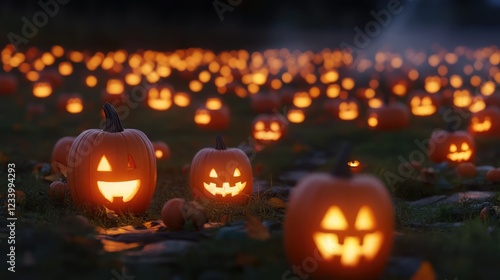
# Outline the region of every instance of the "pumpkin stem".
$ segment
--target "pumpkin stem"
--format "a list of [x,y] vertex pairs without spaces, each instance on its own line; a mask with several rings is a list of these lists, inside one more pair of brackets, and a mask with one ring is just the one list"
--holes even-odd
[[337,163],[333,173],[334,176],[344,178],[348,178],[352,177],[352,173],[350,168],[347,164],[350,158],[350,154],[351,146],[348,142],[344,142],[341,147],[340,152],[338,156]]
[[124,131],[119,117],[117,112],[113,106],[107,102],[106,103],[103,107],[103,108],[105,115],[106,121],[105,126],[103,129],[103,131],[116,133],[114,132],[120,132]]
[[225,150],[227,149],[222,137],[220,133],[219,132],[216,136],[216,144],[215,149],[218,150]]

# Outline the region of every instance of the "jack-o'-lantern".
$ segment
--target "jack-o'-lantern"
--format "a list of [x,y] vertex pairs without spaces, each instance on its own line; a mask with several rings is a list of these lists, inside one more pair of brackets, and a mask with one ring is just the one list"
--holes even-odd
[[169,147],[165,142],[161,141],[154,141],[156,142],[152,142],[153,147],[156,159],[159,160],[165,160],[170,158],[171,152]]
[[354,100],[344,100],[339,103],[338,108],[338,115],[339,119],[344,120],[354,120],[358,117],[359,113],[359,107],[358,103]]
[[306,108],[310,106],[312,102],[312,99],[308,92],[298,92],[294,94],[293,101],[293,105],[298,108]]
[[213,98],[208,98],[204,105],[199,107],[195,112],[194,121],[197,126],[204,129],[213,130],[221,130],[225,129],[229,126],[230,122],[230,115],[229,108],[224,104],[223,104],[221,99],[217,97],[211,97]]
[[36,97],[41,98],[45,98],[51,95],[53,91],[52,86],[49,82],[40,81],[35,83],[34,82],[32,94]]
[[433,94],[437,92],[441,89],[441,78],[438,76],[430,76],[426,78],[425,79],[424,84],[424,88],[428,93]]
[[406,106],[399,102],[392,102],[394,103],[385,104],[378,108],[374,109],[372,108],[368,110],[368,116],[367,123],[370,129],[384,130],[399,130],[405,128],[409,125],[410,114]]
[[256,142],[263,143],[272,143],[277,141],[281,139],[284,135],[286,131],[287,125],[286,121],[280,116],[273,114],[262,114],[257,116],[254,120],[252,124],[252,135]]
[[483,110],[486,108],[486,104],[482,96],[480,95],[478,95],[473,97],[470,105],[469,106],[469,110],[471,113],[475,113]]
[[152,144],[144,133],[135,129],[123,129],[117,111],[108,102],[103,107],[106,119],[104,129],[90,129],[83,132],[74,140],[68,155],[68,167],[67,178],[73,202],[77,206],[83,208],[88,207],[92,209],[103,207],[118,212],[129,211],[136,214],[141,214],[147,209],[151,201],[156,185],[156,160]]
[[75,139],[75,137],[66,136],[59,139],[54,146],[52,151],[51,160],[51,164],[53,171],[57,174],[61,174],[61,168],[63,168],[64,169],[67,165],[67,157],[72,144]]
[[486,136],[500,136],[500,109],[494,106],[490,106],[485,109],[480,111],[473,114],[472,115],[469,123],[468,130],[471,135]]
[[418,116],[430,116],[435,114],[439,105],[436,96],[427,94],[424,92],[417,92],[412,95],[410,99],[410,110],[413,115]]
[[58,106],[61,111],[67,112],[73,114],[77,114],[83,111],[83,103],[82,96],[78,94],[64,94],[59,96],[58,101]]
[[180,107],[186,107],[190,105],[191,99],[190,95],[184,92],[178,92],[174,94],[173,100],[174,104]]
[[344,149],[339,157],[338,165],[333,174],[321,173],[313,173],[299,181],[291,194],[284,222],[284,244],[286,255],[293,266],[305,266],[308,259],[312,260],[317,259],[313,270],[310,266],[304,267],[312,279],[378,279],[382,273],[390,254],[393,242],[394,220],[394,212],[390,196],[384,184],[376,177],[364,174],[352,175],[346,162],[349,161],[347,153]]
[[453,102],[454,106],[461,108],[464,108],[470,106],[472,102],[472,97],[469,90],[465,89],[460,90],[458,89],[454,91],[453,96]]
[[147,106],[154,110],[160,111],[164,111],[169,109],[171,107],[172,103],[172,91],[170,87],[166,86],[161,86],[159,87],[153,87],[148,90],[147,96],[146,100]]
[[202,198],[206,198],[219,201],[234,202],[245,202],[249,197],[252,191],[252,184],[253,180],[251,164],[247,156],[241,149],[235,148],[227,148],[224,143],[221,134],[216,135],[216,144],[215,148],[205,148],[199,151],[194,157],[191,164],[190,173],[190,186],[193,197]]
[[298,108],[291,108],[287,113],[287,118],[289,122],[294,123],[302,123],[305,119],[305,114],[303,110]]
[[467,131],[455,131],[450,127],[446,130],[437,130],[431,134],[428,153],[430,160],[436,163],[447,162],[452,164],[456,164],[462,162],[472,162],[475,154],[475,143],[473,137]]

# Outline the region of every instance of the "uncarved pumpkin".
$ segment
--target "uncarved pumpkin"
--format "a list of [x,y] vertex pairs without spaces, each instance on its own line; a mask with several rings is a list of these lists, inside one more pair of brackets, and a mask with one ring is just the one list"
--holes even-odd
[[61,164],[63,167],[67,166],[67,157],[69,153],[72,144],[75,139],[75,137],[67,136],[59,139],[54,146],[52,151],[51,162],[52,167],[53,171],[57,174],[61,174]]
[[117,111],[107,102],[103,107],[106,118],[104,129],[90,129],[83,132],[73,141],[68,157],[68,184],[74,204],[79,207],[89,206],[93,208],[104,207],[118,212],[127,211],[137,214],[141,214],[148,208],[155,189],[157,176],[156,169],[156,160],[152,144],[144,133],[135,129],[123,129]]

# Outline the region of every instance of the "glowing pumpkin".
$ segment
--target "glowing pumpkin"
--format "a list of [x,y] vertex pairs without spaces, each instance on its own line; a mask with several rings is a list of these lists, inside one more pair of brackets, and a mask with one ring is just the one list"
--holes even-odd
[[410,110],[413,115],[418,116],[429,116],[434,115],[437,111],[439,103],[435,95],[430,95],[423,92],[416,92],[410,97],[409,102]]
[[212,98],[208,98],[205,104],[199,107],[195,112],[194,121],[196,125],[200,128],[211,130],[221,130],[225,129],[229,126],[230,122],[230,114],[229,109],[217,96]]
[[384,130],[399,130],[405,128],[409,125],[410,114],[407,108],[403,104],[398,102],[393,103],[385,104],[378,108],[374,109],[368,109],[368,115],[367,124],[371,129]]
[[154,141],[156,142],[152,142],[153,147],[155,155],[155,158],[156,156],[157,160],[164,159],[166,159],[165,160],[170,158],[171,152],[169,147],[165,142],[161,141]]
[[473,100],[469,90],[465,89],[460,90],[458,89],[454,91],[453,96],[453,102],[454,106],[461,108],[463,108],[467,107],[471,105]]
[[281,139],[284,135],[286,133],[287,123],[282,117],[274,114],[262,114],[257,116],[254,120],[252,124],[252,136],[257,142],[262,143],[272,143],[277,141]]
[[305,119],[305,114],[303,110],[298,108],[291,108],[287,113],[287,119],[292,123],[302,123]]
[[437,130],[431,134],[429,145],[429,150],[428,152],[430,160],[436,163],[447,162],[453,164],[464,162],[472,162],[475,154],[475,143],[473,138],[467,131],[454,131],[449,127],[447,131],[443,130]]
[[[284,222],[284,245],[286,254],[289,260],[296,269],[300,269],[313,279],[375,279],[379,278],[389,257],[393,241],[394,221],[394,212],[390,196],[384,184],[376,177],[369,175],[351,175],[348,164],[348,151],[343,149],[337,167],[332,174],[322,173],[313,173],[299,181],[291,194]],[[314,262],[314,270],[310,264]]]
[[308,92],[298,92],[294,94],[293,100],[292,102],[295,107],[300,108],[306,108],[310,106],[312,102],[312,99]]
[[216,137],[216,144],[215,148],[205,148],[199,151],[194,157],[191,163],[190,174],[190,185],[191,191],[194,197],[198,197],[221,201],[232,202],[245,202],[248,198],[252,191],[252,184],[253,180],[251,164],[248,158],[244,152],[237,148],[226,148],[221,135],[219,133]]
[[83,100],[81,95],[77,94],[64,94],[59,96],[58,101],[58,106],[61,111],[66,112],[73,114],[77,114],[83,111]]
[[148,90],[146,101],[148,107],[154,110],[160,111],[164,111],[169,109],[171,107],[172,103],[172,93],[173,93],[172,89],[168,86],[161,86],[159,87],[153,87]]
[[41,98],[45,98],[51,95],[53,90],[52,91],[52,86],[49,82],[39,81],[41,82],[36,82],[33,86],[33,90],[32,92],[35,97]]
[[339,103],[338,108],[338,118],[342,120],[354,120],[358,117],[359,113],[359,107],[358,103],[354,100],[344,100]]
[[468,130],[471,135],[486,136],[500,136],[500,111],[497,107],[491,106],[485,109],[480,111],[473,114],[472,115],[469,123]]
[[105,126],[102,130],[98,129],[90,129],[83,132],[74,140],[68,155],[68,184],[74,204],[82,209],[87,206],[93,209],[103,206],[116,212],[129,211],[136,214],[141,214],[148,208],[156,186],[156,160],[152,144],[144,133],[135,129],[123,129],[116,110],[107,102],[103,108],[105,113],[106,121]]

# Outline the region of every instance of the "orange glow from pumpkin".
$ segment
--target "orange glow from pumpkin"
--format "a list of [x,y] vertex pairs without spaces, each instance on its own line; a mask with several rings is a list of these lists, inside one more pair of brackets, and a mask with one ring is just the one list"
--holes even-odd
[[148,92],[148,96],[147,103],[149,107],[155,110],[162,111],[167,110],[171,107],[172,103],[171,96],[171,92],[169,88],[164,87],[159,89],[157,88],[151,88]]
[[449,82],[451,86],[455,88],[459,88],[461,87],[463,83],[462,79],[459,75],[453,74],[455,75],[450,76],[450,78]]
[[427,92],[431,94],[438,92],[441,88],[441,78],[438,76],[430,76],[425,79],[425,83],[424,87]]
[[453,104],[458,107],[463,108],[468,107],[472,102],[472,98],[469,91],[465,89],[461,90],[456,90],[453,95]]
[[353,102],[344,101],[339,104],[339,111],[338,115],[341,120],[353,120],[357,118],[359,114],[358,109],[358,105],[354,102]]
[[371,127],[376,127],[378,124],[378,120],[376,116],[370,116],[367,121],[367,124]]
[[[365,234],[362,238],[355,236],[345,236],[343,243],[340,243],[339,237],[336,233],[324,232],[314,232],[313,239],[315,244],[323,258],[330,260],[336,256],[340,256],[340,262],[342,266],[350,267],[358,265],[359,261],[363,257],[368,260],[372,260],[378,253],[383,243],[383,233],[379,231]],[[340,208],[336,206],[331,206],[323,218],[321,224],[321,228],[326,231],[343,231],[348,230],[349,226]],[[376,222],[372,210],[367,206],[362,206],[358,213],[353,227],[358,231],[371,231],[376,229]]]
[[186,107],[190,105],[190,95],[186,94],[188,93],[181,92],[177,92],[174,96],[173,101],[174,99],[174,104],[180,107]]
[[396,95],[400,96],[404,96],[406,94],[407,90],[407,88],[405,84],[401,82],[396,84],[395,84],[392,89],[393,93]]
[[72,74],[73,72],[73,67],[71,63],[69,62],[61,62],[58,67],[58,69],[59,73],[63,76],[68,76]]
[[307,92],[299,92],[295,94],[293,98],[293,105],[298,108],[306,108],[310,106],[312,102],[312,100],[310,96]]
[[208,111],[204,109],[200,109],[195,112],[194,120],[196,124],[206,124],[210,123],[211,119],[211,117]]
[[341,89],[340,91],[340,86],[337,84],[332,84],[328,86],[326,92],[327,97],[331,98],[335,98],[339,96]]
[[107,81],[106,88],[106,92],[111,95],[116,95],[123,94],[124,90],[124,86],[122,81],[117,79],[110,79]]
[[156,150],[155,152],[155,156],[157,159],[161,159],[163,156],[163,152],[160,150]]
[[126,84],[131,86],[135,86],[139,84],[140,84],[141,80],[141,76],[140,74],[132,73],[127,73],[125,76],[125,82]]
[[383,105],[383,101],[379,98],[372,98],[368,100],[368,106],[371,108],[375,108],[373,109],[379,108]]
[[198,92],[202,90],[203,89],[203,85],[200,81],[196,80],[192,80],[189,84],[189,89],[193,92]]
[[90,75],[86,77],[85,82],[87,86],[91,88],[96,86],[97,84],[97,78],[95,77],[96,76]]
[[210,110],[218,110],[222,108],[222,101],[218,98],[208,98],[206,102],[206,108]]
[[354,79],[347,77],[345,78],[343,78],[341,82],[342,87],[346,90],[350,90],[354,88],[355,84],[355,83]]
[[494,82],[492,81],[487,81],[481,85],[480,91],[482,95],[486,96],[490,96],[491,95],[495,92],[496,88],[496,86]]
[[302,123],[305,119],[305,115],[303,110],[299,109],[290,109],[287,114],[287,118],[290,122],[295,123]]
[[83,108],[83,104],[81,99],[77,97],[73,98],[70,98],[67,100],[66,107],[67,112],[74,114],[76,114],[82,112]]
[[50,96],[52,93],[52,86],[47,82],[38,82],[33,85],[33,95],[36,97],[40,98],[44,98]]
[[419,97],[421,96],[413,96],[410,102],[411,111],[413,115],[418,116],[428,116],[434,114],[437,110],[436,106],[434,105],[433,105],[431,97],[427,96]]

